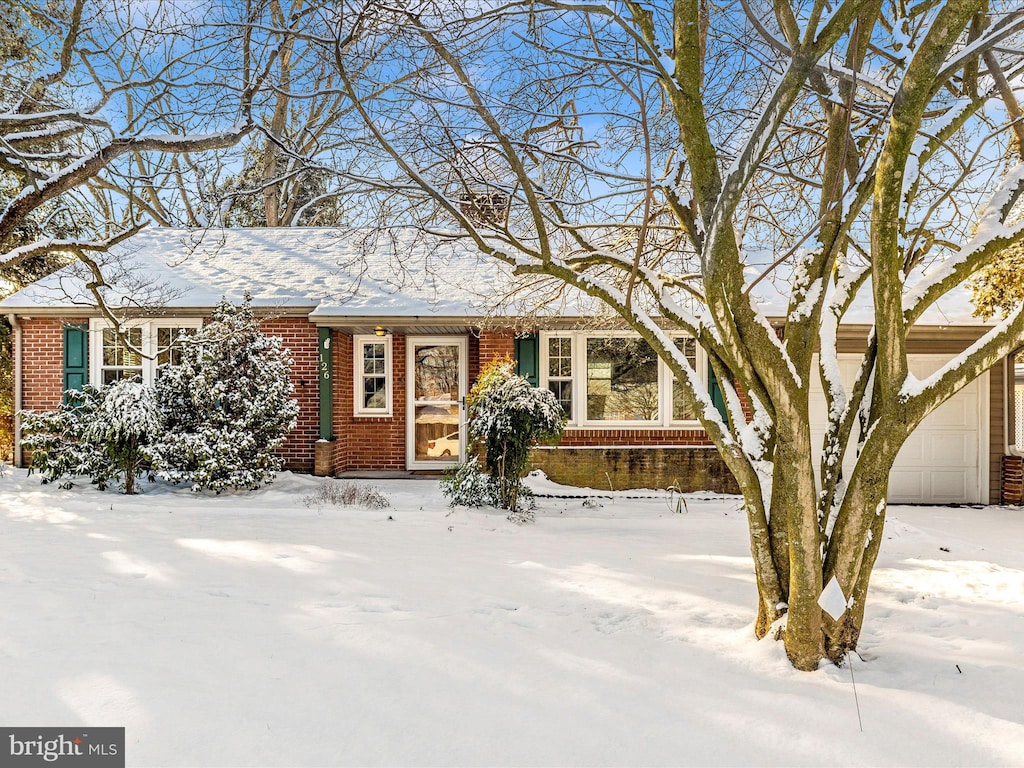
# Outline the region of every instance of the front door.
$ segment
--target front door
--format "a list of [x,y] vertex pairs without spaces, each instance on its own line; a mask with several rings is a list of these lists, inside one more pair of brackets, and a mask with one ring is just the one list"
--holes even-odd
[[411,337],[407,339],[408,403],[407,465],[409,469],[440,469],[465,459],[465,413],[464,402],[466,391],[468,345],[466,337]]

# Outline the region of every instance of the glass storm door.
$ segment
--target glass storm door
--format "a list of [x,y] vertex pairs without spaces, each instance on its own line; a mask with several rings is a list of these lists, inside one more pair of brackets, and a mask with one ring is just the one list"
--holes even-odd
[[465,438],[464,399],[466,394],[467,340],[463,337],[431,337],[427,338],[408,338],[407,343],[407,369],[409,373],[407,455],[407,464],[410,469],[443,468],[465,458]]

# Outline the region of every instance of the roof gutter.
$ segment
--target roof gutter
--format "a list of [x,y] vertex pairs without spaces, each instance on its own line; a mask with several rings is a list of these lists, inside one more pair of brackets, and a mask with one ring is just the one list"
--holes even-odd
[[324,327],[357,327],[382,325],[389,326],[403,326],[433,325],[440,326],[463,325],[479,325],[485,318],[478,316],[474,317],[463,315],[441,316],[431,315],[427,316],[419,315],[344,315],[314,312],[309,314],[309,319],[317,325]]
[[21,426],[20,413],[22,409],[23,390],[22,385],[22,369],[23,365],[22,344],[22,327],[15,313],[9,313],[7,317],[14,335],[12,346],[14,355],[14,401],[13,405],[14,431],[14,466],[22,467]]

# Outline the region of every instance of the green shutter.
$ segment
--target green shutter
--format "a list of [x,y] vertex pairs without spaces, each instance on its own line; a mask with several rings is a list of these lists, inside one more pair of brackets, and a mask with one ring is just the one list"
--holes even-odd
[[322,327],[318,329],[318,346],[319,352],[318,373],[319,415],[319,430],[320,440],[333,440],[333,371],[332,338],[331,329]]
[[539,384],[539,342],[537,334],[531,334],[524,337],[515,339],[516,374],[525,378],[536,388]]
[[708,367],[708,377],[709,391],[712,401],[724,420],[728,423],[728,413],[723,391],[712,367],[709,362]]
[[66,394],[69,390],[80,391],[88,382],[88,327],[83,325],[66,325],[63,330],[63,388]]

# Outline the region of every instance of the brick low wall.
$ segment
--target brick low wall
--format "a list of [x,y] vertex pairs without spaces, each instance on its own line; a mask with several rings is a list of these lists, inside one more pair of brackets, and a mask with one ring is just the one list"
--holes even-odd
[[1024,457],[1018,456],[1003,456],[1002,461],[1002,504],[1017,505],[1024,504]]
[[672,447],[618,448],[604,447],[600,448],[541,448],[531,451],[531,469],[541,469],[552,480],[558,483],[575,486],[617,490],[647,488],[659,489],[674,486],[683,491],[713,491],[725,493],[739,493],[739,487],[715,449],[699,447]]

